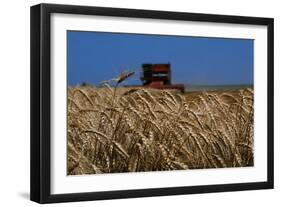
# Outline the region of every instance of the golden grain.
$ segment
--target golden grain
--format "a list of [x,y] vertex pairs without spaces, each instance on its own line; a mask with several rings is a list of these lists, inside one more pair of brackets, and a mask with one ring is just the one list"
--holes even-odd
[[103,87],[86,86],[68,87],[68,146],[67,163],[69,175],[104,173],[154,171],[195,169],[225,167],[234,167],[253,166],[254,151],[253,126],[253,89],[248,88],[244,90],[189,93],[183,94],[173,91],[144,88],[125,88],[117,85],[131,75],[131,73],[125,73],[117,80],[114,89],[107,82],[103,82]]

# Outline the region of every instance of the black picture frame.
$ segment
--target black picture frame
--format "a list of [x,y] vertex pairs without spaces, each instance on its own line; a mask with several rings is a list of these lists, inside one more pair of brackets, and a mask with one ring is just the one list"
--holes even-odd
[[[269,18],[221,15],[188,13],[160,11],[128,9],[81,6],[46,4],[40,4],[31,7],[31,34],[30,38],[31,44],[31,134],[31,145],[30,158],[31,162],[30,187],[30,200],[40,203],[47,203],[111,199],[128,198],[152,196],[159,196],[187,194],[250,190],[261,189],[271,189],[274,185],[274,167],[273,126],[273,111],[274,82],[273,74],[274,20]],[[267,181],[263,182],[256,182],[229,184],[208,185],[198,186],[175,187],[144,189],[96,192],[75,193],[71,194],[51,194],[50,172],[51,168],[50,161],[50,153],[51,145],[50,141],[51,119],[50,109],[51,105],[51,91],[50,54],[51,50],[50,39],[51,26],[50,17],[51,13],[60,13],[123,17],[175,20],[201,22],[208,22],[256,25],[263,25],[267,26],[267,41],[268,45],[267,50],[267,73],[268,77],[267,92],[268,115],[267,120]]]

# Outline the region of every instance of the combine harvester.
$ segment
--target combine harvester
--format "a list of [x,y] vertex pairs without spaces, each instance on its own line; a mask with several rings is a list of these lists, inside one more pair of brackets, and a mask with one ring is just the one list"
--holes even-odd
[[158,89],[175,89],[181,91],[183,94],[184,90],[184,84],[172,84],[171,81],[171,69],[170,64],[143,64],[142,66],[143,76],[140,78],[143,84],[143,86]]

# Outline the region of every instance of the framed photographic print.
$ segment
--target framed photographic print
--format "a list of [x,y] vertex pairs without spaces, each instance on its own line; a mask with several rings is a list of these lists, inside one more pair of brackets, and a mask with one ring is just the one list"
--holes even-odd
[[31,6],[31,200],[42,203],[77,201],[188,194],[273,188],[273,19],[269,18],[233,16],[114,8],[45,4]]

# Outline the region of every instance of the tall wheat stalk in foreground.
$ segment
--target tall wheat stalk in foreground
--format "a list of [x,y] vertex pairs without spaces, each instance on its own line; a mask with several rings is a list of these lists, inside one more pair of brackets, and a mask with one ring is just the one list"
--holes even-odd
[[[253,148],[253,90],[249,88],[241,90],[226,92],[202,92],[182,94],[174,91],[139,88],[126,89],[122,87],[112,87],[104,82],[104,87],[84,86],[68,88],[68,171],[68,175],[103,173],[132,172],[212,168],[253,166]],[[126,73],[119,77],[119,81],[130,76]]]

